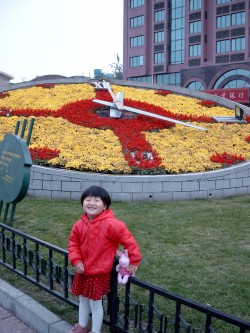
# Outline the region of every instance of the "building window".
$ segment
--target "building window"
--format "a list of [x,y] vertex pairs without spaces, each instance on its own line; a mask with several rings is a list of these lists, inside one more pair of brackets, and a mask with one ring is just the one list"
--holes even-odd
[[196,44],[194,45],[190,45],[189,48],[189,55],[190,57],[194,57],[201,56],[201,46],[200,44]]
[[164,52],[157,52],[159,53],[154,53],[154,64],[156,64],[163,63],[164,61]]
[[182,5],[181,7],[177,7],[171,10],[173,11],[171,13],[172,19],[179,19],[185,16],[185,13],[184,8]]
[[194,81],[190,83],[187,87],[187,88],[198,91],[200,90],[204,90],[204,87],[201,83],[197,81]]
[[129,59],[130,67],[136,67],[143,66],[144,62],[144,56],[134,56],[136,57],[132,57]]
[[129,80],[134,81],[143,82],[147,82],[152,83],[152,76],[143,76],[139,77],[130,77]]
[[158,31],[160,32],[155,32],[154,35],[154,43],[157,43],[164,42],[164,31]]
[[144,36],[142,35],[140,36],[138,36],[130,38],[130,46],[131,48],[136,47],[143,46],[144,44]]
[[217,41],[216,44],[216,53],[230,52],[230,40],[220,40],[222,41]]
[[217,6],[219,4],[224,4],[229,2],[232,0],[217,0],[216,2]]
[[171,1],[170,4],[170,64],[179,64],[184,63],[185,39],[185,0],[181,0],[177,1]]
[[156,83],[160,84],[164,84],[171,85],[180,86],[181,84],[181,77],[180,73],[171,73],[169,74],[160,74],[156,76]]
[[228,27],[231,25],[230,19],[230,15],[223,15],[225,16],[220,16],[216,18],[216,25],[217,29]]
[[198,21],[190,22],[189,25],[189,33],[191,34],[200,33],[201,31],[201,22],[200,20]]
[[130,28],[132,28],[144,25],[144,17],[143,15],[141,16],[134,17],[130,19]]
[[232,14],[232,16],[228,15],[220,16],[216,18],[216,26],[218,29],[232,26],[243,25],[245,24],[245,12],[240,12]]
[[246,49],[245,48],[245,37],[241,38],[232,39],[232,51],[237,51]]
[[245,48],[245,37],[243,37],[241,38],[232,39],[231,42],[231,46],[230,44],[230,40],[225,40],[217,41],[216,44],[216,52],[219,53],[234,51],[244,50]]
[[233,27],[235,25],[241,25],[245,24],[245,12],[237,12],[239,13],[232,14],[232,23]]
[[222,87],[224,88],[248,88],[250,87],[250,83],[243,80],[233,80],[227,83],[227,84]]
[[144,5],[144,0],[130,0],[130,8],[134,8]]
[[189,3],[189,10],[191,11],[201,9],[201,0],[190,0]]
[[[224,87],[223,82],[225,79],[227,83],[228,82],[228,78],[238,75],[246,77],[244,81],[246,85],[247,83],[246,87],[248,87],[250,82],[250,72],[249,70],[241,69],[235,69],[226,72],[221,76],[220,77],[216,82],[213,88],[214,89],[221,88],[219,87]],[[229,81],[232,82],[233,80]]]
[[163,10],[159,10],[161,11],[155,11],[154,14],[154,22],[164,21],[165,17],[165,11]]

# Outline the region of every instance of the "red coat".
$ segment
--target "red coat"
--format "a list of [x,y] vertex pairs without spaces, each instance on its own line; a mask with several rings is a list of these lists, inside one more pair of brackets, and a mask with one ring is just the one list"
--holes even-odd
[[74,224],[69,237],[68,250],[70,263],[75,267],[78,262],[83,262],[84,266],[84,271],[85,275],[103,274],[111,272],[113,265],[114,259],[118,246],[121,245],[128,250],[129,259],[132,265],[138,266],[142,257],[137,243],[135,239],[128,229],[125,223],[115,218],[113,211],[109,209],[104,211],[99,215],[94,218],[90,222],[86,214],[82,215],[79,221]]

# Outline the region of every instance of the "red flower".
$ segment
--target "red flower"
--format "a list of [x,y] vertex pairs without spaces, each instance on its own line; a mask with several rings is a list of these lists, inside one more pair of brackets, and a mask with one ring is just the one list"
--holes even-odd
[[245,158],[241,155],[232,155],[228,153],[224,152],[222,154],[216,153],[210,157],[211,162],[220,163],[224,165],[230,165],[242,162],[243,161],[245,161]]
[[9,96],[11,95],[7,92],[0,92],[0,99],[2,99]]
[[[153,150],[151,144],[147,141],[143,132],[148,131],[157,131],[166,128],[175,127],[174,123],[155,118],[149,117],[139,114],[134,118],[130,119],[122,118],[119,119],[107,117],[102,117],[97,113],[97,109],[102,111],[106,108],[93,102],[91,99],[87,100],[82,100],[66,104],[56,111],[43,109],[37,110],[25,109],[13,110],[12,115],[33,116],[37,117],[42,116],[46,117],[50,116],[56,118],[61,117],[76,125],[83,126],[90,128],[107,129],[111,129],[119,138],[124,155],[129,165],[134,173],[160,173],[164,172],[161,159],[157,152]],[[212,118],[204,116],[195,116],[175,113],[155,105],[129,99],[124,99],[124,104],[128,106],[155,114],[182,121],[212,122]],[[43,164],[50,159],[58,155],[60,151],[43,148],[34,148],[31,151],[33,160],[38,161]],[[112,102],[112,98],[107,90],[98,90],[96,93],[96,99]],[[48,88],[53,85],[46,85],[42,84],[37,86]],[[159,93],[169,93],[163,90]],[[109,112],[108,109],[104,112]]]
[[244,115],[245,121],[248,123],[250,123],[250,116],[248,115]]
[[54,84],[37,84],[36,87],[40,87],[44,89],[49,89],[54,87],[56,85]]
[[199,102],[199,105],[204,106],[208,108],[214,107],[218,106],[218,103],[213,101],[207,100],[203,100]]
[[248,135],[245,139],[246,142],[250,142],[250,135]]
[[163,96],[166,96],[170,94],[172,94],[172,92],[167,90],[159,90],[155,91],[155,95],[156,94]]
[[47,147],[33,147],[35,148],[30,148],[31,157],[33,161],[47,161],[58,156],[59,156],[60,150],[56,149],[51,149]]

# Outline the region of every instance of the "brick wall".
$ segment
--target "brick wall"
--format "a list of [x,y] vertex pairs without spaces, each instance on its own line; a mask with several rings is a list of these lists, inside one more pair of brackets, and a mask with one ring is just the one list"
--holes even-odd
[[92,173],[88,173],[43,167],[34,165],[31,168],[31,178],[28,193],[30,196],[42,198],[79,200],[81,193],[88,187],[94,185],[102,186],[111,194],[112,200],[128,202],[144,201],[148,202],[153,201],[170,201],[214,198],[218,199],[233,196],[248,194],[250,193],[250,162],[246,162],[236,166],[214,171],[188,174],[170,175],[141,176],[139,175],[109,175]]

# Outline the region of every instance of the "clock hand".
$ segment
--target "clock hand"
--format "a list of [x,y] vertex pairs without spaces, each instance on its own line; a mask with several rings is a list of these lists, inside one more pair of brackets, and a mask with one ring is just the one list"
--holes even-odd
[[113,101],[115,104],[118,110],[124,110],[123,99],[123,93],[119,92],[115,95],[110,86],[110,84],[105,81],[103,81],[103,87],[107,89],[108,90],[110,94],[113,99]]
[[[177,120],[159,115],[155,114],[145,111],[130,107],[124,106],[123,104],[123,109],[121,110],[125,110],[127,111],[136,113],[163,120],[171,122],[185,126],[195,128],[199,130],[207,131],[207,129],[205,128],[194,125]],[[109,106],[112,108],[116,108],[116,104],[111,102],[108,102],[96,99],[93,99],[93,102]]]

